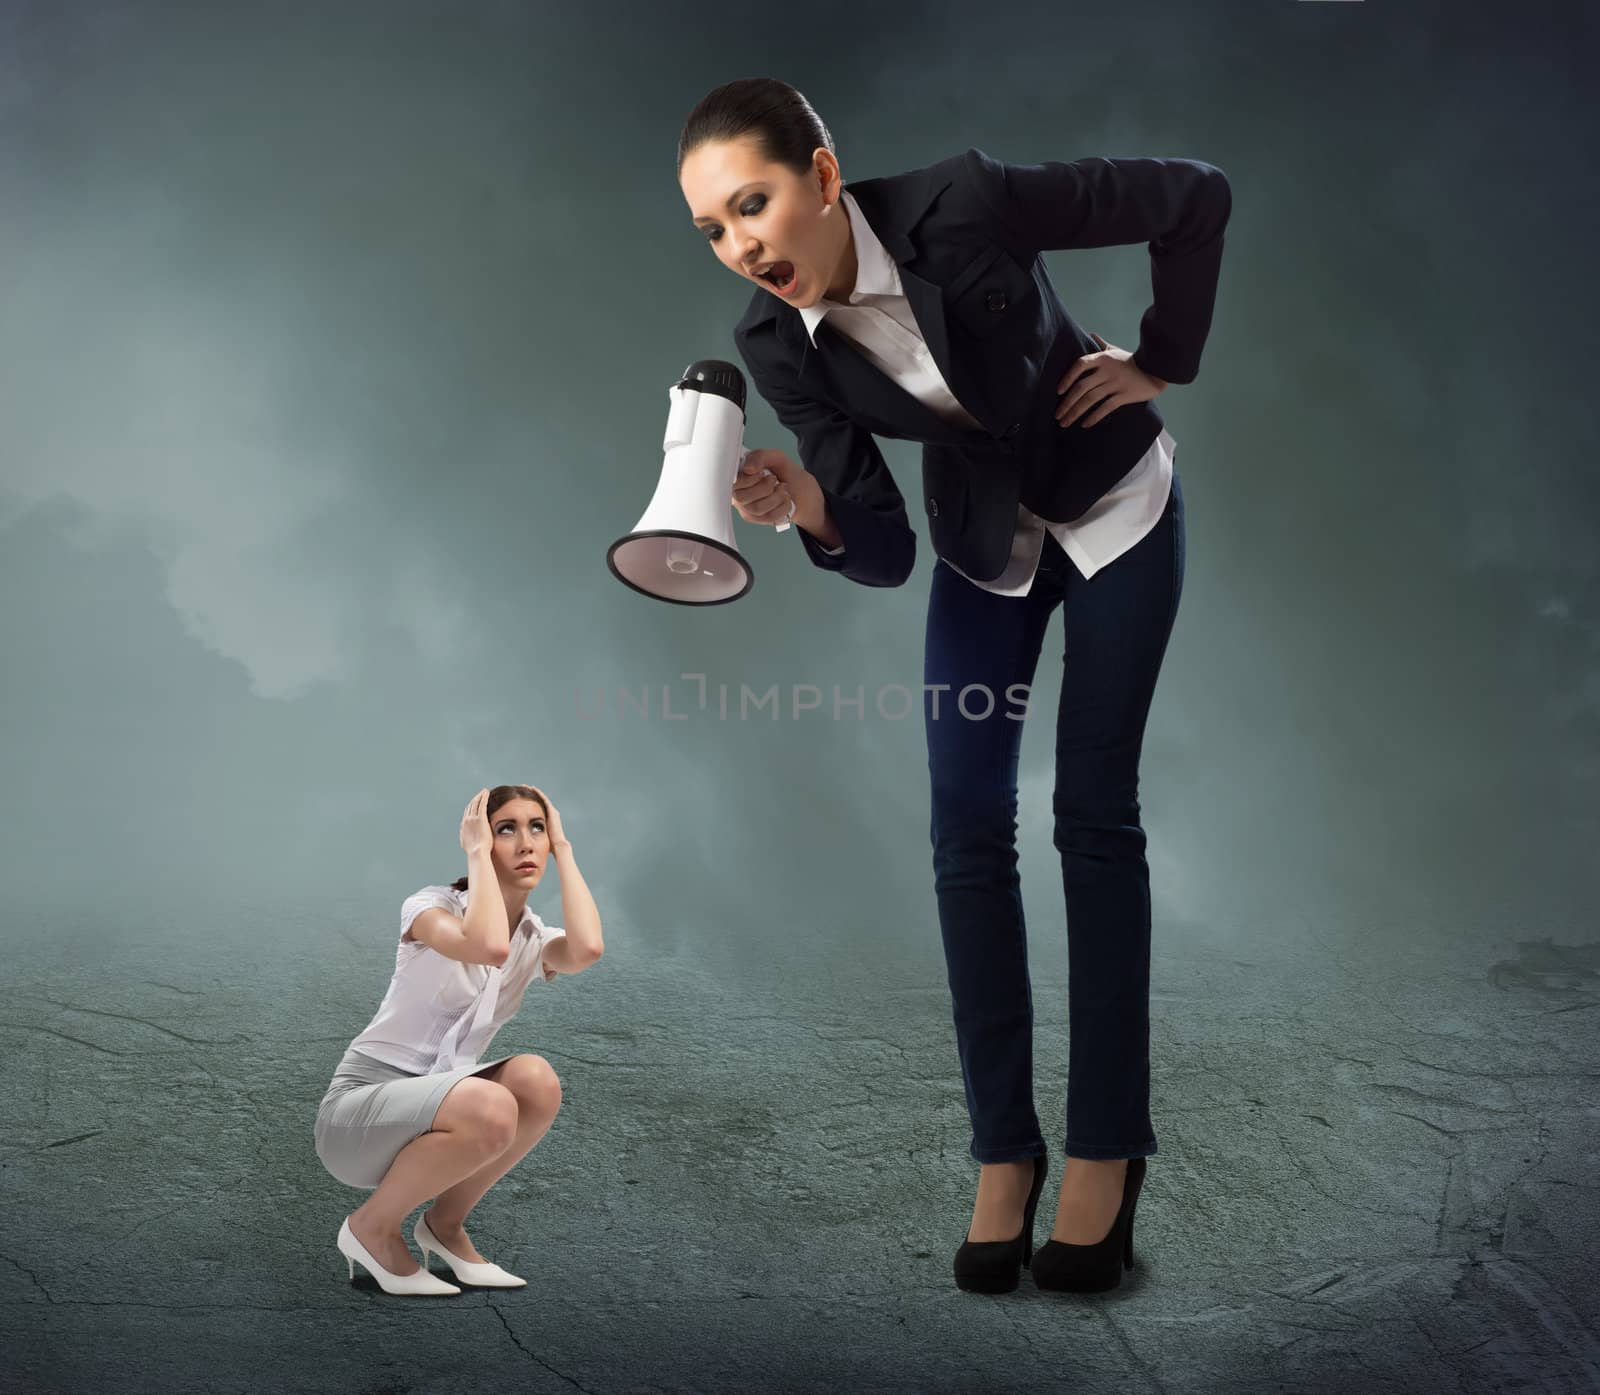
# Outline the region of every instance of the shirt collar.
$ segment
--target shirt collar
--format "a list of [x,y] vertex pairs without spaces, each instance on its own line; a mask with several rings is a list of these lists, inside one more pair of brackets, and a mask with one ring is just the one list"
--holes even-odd
[[826,296],[813,306],[797,307],[814,347],[816,328],[831,310],[859,303],[865,296],[903,294],[898,268],[862,213],[857,202],[847,188],[840,191],[840,201],[845,207],[854,242],[857,265],[856,285],[845,302],[830,300]]

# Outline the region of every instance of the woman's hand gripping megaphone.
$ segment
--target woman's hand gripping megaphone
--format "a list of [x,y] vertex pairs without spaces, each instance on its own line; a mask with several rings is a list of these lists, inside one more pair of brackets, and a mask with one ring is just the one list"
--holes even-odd
[[802,465],[777,448],[744,450],[732,494],[732,502],[740,517],[749,522],[776,526],[777,532],[785,531],[796,514],[806,512],[802,504],[816,484]]

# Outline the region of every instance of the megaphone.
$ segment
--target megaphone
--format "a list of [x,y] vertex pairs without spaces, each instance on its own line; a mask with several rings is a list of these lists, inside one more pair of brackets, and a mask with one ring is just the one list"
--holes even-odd
[[[743,444],[745,379],[738,366],[724,361],[709,359],[692,362],[669,390],[669,415],[663,441],[664,462],[655,493],[633,530],[610,545],[606,558],[609,569],[625,585],[648,596],[680,604],[698,605],[721,604],[740,598],[753,587],[753,571],[734,544],[732,488],[748,452]],[[781,533],[791,525],[785,521],[776,527]]]

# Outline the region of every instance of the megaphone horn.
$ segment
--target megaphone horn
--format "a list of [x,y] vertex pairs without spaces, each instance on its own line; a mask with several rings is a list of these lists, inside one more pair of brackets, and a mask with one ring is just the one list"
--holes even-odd
[[606,561],[611,572],[627,586],[646,595],[679,604],[702,605],[726,603],[745,595],[754,584],[753,571],[734,543],[732,489],[747,452],[743,445],[745,390],[744,376],[735,364],[709,358],[692,362],[669,391],[669,414],[663,442],[663,463],[655,494],[632,530],[609,546]]

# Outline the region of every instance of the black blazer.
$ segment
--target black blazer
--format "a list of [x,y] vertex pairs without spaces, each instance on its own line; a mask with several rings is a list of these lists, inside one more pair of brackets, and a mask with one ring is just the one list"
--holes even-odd
[[735,330],[736,344],[757,390],[795,435],[801,462],[819,481],[845,548],[831,557],[812,536],[797,528],[812,562],[868,586],[902,585],[914,568],[916,542],[902,498],[873,435],[922,442],[923,493],[932,545],[939,554],[979,581],[998,577],[1010,555],[1019,501],[1051,522],[1077,519],[1139,460],[1165,425],[1153,402],[1122,406],[1092,428],[1057,426],[1055,387],[1072,361],[1099,348],[1062,306],[1039,254],[1045,250],[1148,242],[1154,301],[1142,316],[1135,360],[1144,371],[1174,384],[1193,382],[1210,325],[1232,193],[1222,169],[1183,159],[1091,157],[1070,163],[1004,164],[973,148],[924,169],[846,184],[899,271],[903,290],[946,384],[983,430],[962,429],[942,419],[867,361],[849,340],[822,321],[813,348],[798,310],[757,289]]

